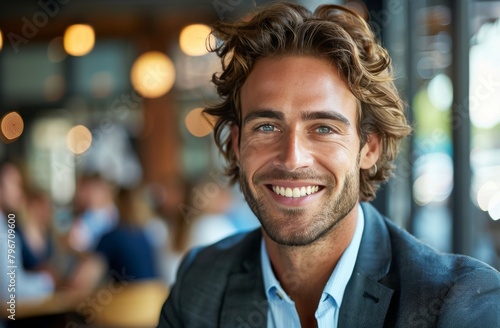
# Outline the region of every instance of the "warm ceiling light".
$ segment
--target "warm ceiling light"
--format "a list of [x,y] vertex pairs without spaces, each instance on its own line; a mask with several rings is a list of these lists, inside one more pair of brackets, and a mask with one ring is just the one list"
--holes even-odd
[[0,51],[2,49],[3,45],[3,36],[1,30],[0,31]]
[[142,96],[148,98],[157,98],[167,93],[172,87],[175,80],[175,68],[173,62],[164,54],[160,52],[152,51],[143,54],[137,58],[132,67],[131,72],[131,82],[135,90]]
[[212,116],[203,113],[203,108],[199,107],[190,111],[187,115],[185,119],[185,123],[187,128],[191,134],[197,137],[204,137],[212,132],[216,122],[216,118]]
[[95,34],[93,29],[90,25],[80,24],[76,24],[68,27],[64,34],[64,48],[67,53],[74,56],[83,56],[90,52],[93,48],[95,43]]
[[75,154],[79,155],[83,153],[89,149],[91,145],[92,141],[92,135],[88,128],[82,125],[77,125],[70,129],[67,135],[67,140],[66,138],[68,148]]
[[14,141],[18,139],[22,133],[24,129],[24,123],[22,117],[16,112],[11,112],[4,115],[1,119],[0,126],[0,130],[2,139],[5,143],[9,143]]
[[211,49],[215,46],[215,39],[211,34],[211,30],[209,26],[202,24],[194,24],[187,26],[181,31],[180,36],[180,47],[182,51],[186,54],[190,56],[199,56],[204,55],[208,53],[207,46],[207,38],[209,38],[208,41]]

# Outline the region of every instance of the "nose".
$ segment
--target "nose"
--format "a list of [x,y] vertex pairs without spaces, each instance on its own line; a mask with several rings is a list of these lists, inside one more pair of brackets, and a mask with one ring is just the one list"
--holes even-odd
[[310,167],[313,163],[313,157],[311,154],[311,150],[305,137],[293,131],[286,134],[276,146],[278,147],[278,154],[275,158],[273,164],[282,169],[289,171],[293,171]]

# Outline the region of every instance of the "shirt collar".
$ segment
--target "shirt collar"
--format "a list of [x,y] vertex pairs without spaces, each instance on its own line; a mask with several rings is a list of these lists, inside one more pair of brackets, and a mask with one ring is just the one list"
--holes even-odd
[[[322,300],[329,296],[332,297],[338,307],[341,305],[345,289],[353,271],[359,249],[364,228],[364,215],[361,207],[358,203],[358,216],[355,231],[352,239],[348,246],[345,250],[325,286],[323,291]],[[294,303],[282,288],[272,269],[270,261],[265,245],[264,239],[261,240],[261,263],[265,290],[267,298],[271,302],[277,302],[283,300],[292,304]]]

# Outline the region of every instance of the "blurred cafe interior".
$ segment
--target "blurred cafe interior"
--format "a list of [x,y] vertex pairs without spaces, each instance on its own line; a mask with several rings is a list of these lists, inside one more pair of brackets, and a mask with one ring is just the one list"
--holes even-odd
[[[217,20],[245,19],[256,8],[272,0],[21,0],[0,2],[0,211],[15,231],[17,274],[15,321],[9,319],[8,307],[0,320],[0,327],[154,327],[182,256],[192,247],[209,244],[235,233],[256,228],[260,225],[246,204],[237,186],[231,186],[222,174],[224,163],[212,139],[213,121],[201,113],[204,105],[218,99],[210,79],[221,67],[217,56],[206,49],[217,41],[210,35],[210,25]],[[364,16],[393,58],[397,85],[407,105],[407,115],[415,131],[403,146],[393,177],[378,193],[374,206],[413,234],[441,251],[468,254],[500,269],[500,1],[406,0],[297,0],[311,10],[323,3],[345,4]],[[4,227],[0,229],[3,259],[10,236]],[[1,302],[9,300],[5,277],[1,277]]]

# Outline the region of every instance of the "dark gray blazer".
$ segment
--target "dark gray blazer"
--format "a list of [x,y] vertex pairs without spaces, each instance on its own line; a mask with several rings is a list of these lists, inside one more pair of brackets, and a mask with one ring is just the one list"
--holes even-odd
[[[346,288],[339,315],[339,327],[371,328],[384,327],[467,327],[500,328],[500,274],[492,268],[469,257],[440,253],[422,243],[384,217],[369,204],[363,202],[362,206],[365,217],[365,227],[353,274]],[[236,235],[211,246],[191,252],[184,260],[178,272],[177,280],[161,312],[159,327],[188,328],[218,327],[225,328],[241,328],[266,327],[268,310],[260,263],[261,231],[257,230],[250,233]]]

